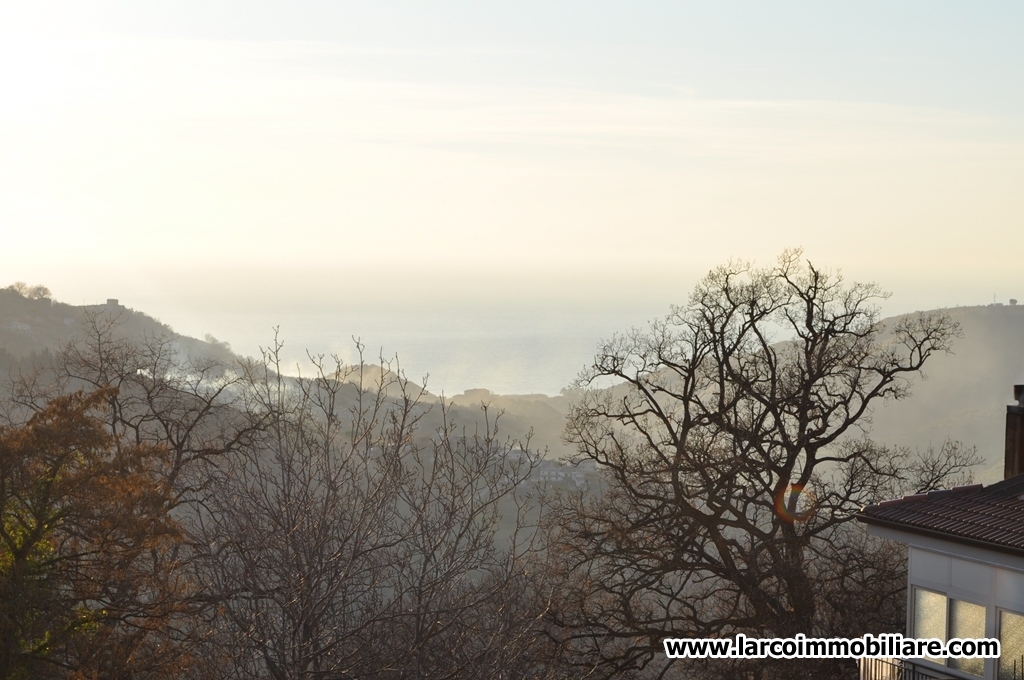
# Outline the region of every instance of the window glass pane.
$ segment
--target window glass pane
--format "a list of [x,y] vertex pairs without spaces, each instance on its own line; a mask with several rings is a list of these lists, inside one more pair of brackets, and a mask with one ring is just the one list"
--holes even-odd
[[[949,604],[949,638],[985,638],[985,625],[986,607],[968,602],[950,599]],[[958,659],[950,658],[947,662],[949,666],[977,676],[982,676],[984,672],[984,658],[972,658]]]
[[998,664],[998,680],[1024,680],[1024,616],[1002,610],[999,614],[999,627],[998,634],[1001,644],[1001,654]]
[[[947,597],[943,594],[917,588],[914,591],[913,623],[914,627],[913,638],[933,638],[945,641],[946,637],[945,633],[947,608]],[[942,659],[924,657],[941,663]]]

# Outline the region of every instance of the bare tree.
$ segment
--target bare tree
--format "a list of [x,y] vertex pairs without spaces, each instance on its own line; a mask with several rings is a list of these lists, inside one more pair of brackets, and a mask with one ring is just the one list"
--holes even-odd
[[[106,401],[100,413],[112,448],[129,461],[140,451],[153,450],[162,452],[151,470],[167,493],[161,500],[164,512],[176,522],[192,516],[205,496],[211,475],[228,452],[253,440],[266,426],[246,410],[240,387],[243,370],[208,359],[187,356],[171,332],[141,335],[127,331],[123,312],[87,311],[81,332],[48,362],[22,369],[9,383],[9,397],[3,405],[4,419],[12,428],[26,424],[63,396],[86,389]],[[94,644],[75,648],[93,655],[92,665],[106,675],[141,673],[143,651],[132,653],[130,662],[117,667],[120,652],[130,648],[126,641],[137,638],[147,646],[148,654],[171,657],[179,661],[174,673],[183,676],[195,671],[199,678],[210,664],[205,648],[210,628],[210,604],[201,595],[191,564],[195,556],[190,536],[182,532],[133,563],[134,575],[120,579],[111,569],[106,572],[107,581],[95,581],[97,588],[109,588],[126,597],[137,591],[152,599],[154,590],[142,591],[145,584],[160,584],[165,616],[152,618],[153,625],[140,625],[138,618],[111,619],[102,640],[92,637]],[[163,667],[162,677],[171,677],[171,669]]]
[[[309,379],[282,375],[279,343],[259,361],[240,361],[232,365],[186,355],[172,333],[133,334],[120,310],[89,312],[77,338],[60,349],[53,362],[15,375],[4,415],[13,426],[44,410],[53,397],[80,389],[100,389],[111,446],[127,455],[149,446],[163,452],[157,472],[167,493],[162,502],[184,531],[154,554],[155,577],[175,585],[173,607],[145,642],[180,661],[174,672],[178,677],[213,678],[414,677],[543,677],[555,672],[557,656],[537,625],[549,606],[553,591],[541,563],[537,504],[526,481],[537,460],[527,446],[499,437],[496,418],[484,410],[480,429],[460,431],[445,404],[424,403],[424,392],[386,364],[379,370],[362,364],[352,367],[313,358],[317,372]],[[99,644],[93,650],[101,656],[113,651]],[[132,631],[115,629],[119,640]]]
[[30,413],[40,410],[53,397],[80,389],[105,391],[109,400],[106,416],[114,441],[128,445],[159,444],[171,452],[165,473],[175,492],[175,503],[200,492],[207,473],[200,462],[211,462],[249,440],[263,428],[263,423],[252,419],[240,399],[241,370],[213,359],[185,355],[171,331],[137,337],[124,332],[122,314],[105,311],[86,311],[80,334],[61,348],[50,365],[35,366],[18,374],[11,383],[10,401]]
[[219,610],[218,628],[229,676],[283,679],[356,677],[379,678],[542,677],[554,667],[536,658],[545,647],[536,625],[549,606],[541,572],[531,573],[538,551],[523,485],[534,460],[514,442],[500,440],[493,420],[483,432],[459,433],[451,421],[428,438],[416,431],[428,407],[419,400],[423,394],[386,361],[375,384],[367,384],[362,361],[353,367],[312,357],[317,372],[310,378],[283,378],[279,364],[279,344],[247,367],[245,396],[250,414],[267,425],[261,437],[231,453],[197,516],[194,534],[207,551],[200,575]]
[[[941,459],[913,460],[908,451],[877,445],[864,434],[873,404],[908,397],[911,378],[933,354],[948,351],[959,327],[943,314],[911,315],[888,327],[880,323],[876,303],[885,296],[875,284],[847,284],[840,275],[802,261],[800,251],[786,251],[775,266],[760,269],[733,263],[714,270],[699,284],[688,302],[644,331],[616,337],[601,350],[592,368],[580,377],[580,387],[616,379],[617,387],[586,391],[569,416],[565,435],[582,457],[594,460],[607,472],[610,490],[597,500],[577,495],[563,504],[557,527],[566,579],[576,589],[553,616],[582,667],[601,668],[611,676],[641,669],[655,675],[667,672],[661,645],[664,637],[712,637],[742,632],[756,636],[863,634],[866,626],[893,624],[887,583],[901,568],[848,523],[860,506],[917,486],[916,476],[929,488],[963,472],[976,460],[972,450],[947,446]],[[759,664],[693,664],[690,673],[742,677],[800,676],[791,664],[782,670]],[[861,602],[878,604],[877,616],[851,605],[851,590],[878,582],[886,593],[862,596]],[[832,666],[813,670],[819,678],[845,672]]]

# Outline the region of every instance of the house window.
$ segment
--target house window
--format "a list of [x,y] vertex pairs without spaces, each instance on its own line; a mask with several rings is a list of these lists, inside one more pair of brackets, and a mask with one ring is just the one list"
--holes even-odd
[[1001,646],[1001,653],[998,663],[998,680],[1024,680],[1024,615],[1007,611],[999,611],[998,634]]
[[[945,594],[915,587],[913,603],[913,637],[938,639],[944,642],[952,638],[984,638],[985,634],[986,607],[965,601],[947,598]],[[949,659],[924,657],[935,663],[946,663],[949,667],[979,677],[984,674],[984,658]],[[1018,616],[1022,638],[1024,643],[1024,617]],[[1024,675],[1014,679],[1010,674],[1011,680],[1024,680]]]
[[[943,594],[915,587],[914,592],[913,617],[913,638],[934,638],[946,642],[947,597]],[[938,663],[942,663],[942,658],[924,657]]]
[[[985,637],[985,626],[986,608],[980,605],[959,600],[950,599],[948,604],[949,614],[948,638],[958,638],[963,639],[972,638],[977,639]],[[973,675],[980,676],[984,675],[984,658],[949,658],[947,662],[949,667],[957,669]]]

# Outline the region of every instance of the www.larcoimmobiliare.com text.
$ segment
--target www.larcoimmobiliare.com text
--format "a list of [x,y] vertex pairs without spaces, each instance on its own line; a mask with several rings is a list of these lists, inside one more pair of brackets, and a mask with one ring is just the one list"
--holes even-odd
[[943,658],[998,658],[1000,654],[1000,640],[993,638],[954,638],[946,642],[932,638],[905,638],[899,634],[865,635],[859,638],[807,638],[801,633],[792,638],[750,638],[738,633],[734,638],[665,638],[664,643],[665,653],[670,658],[773,658],[796,659],[835,658]]

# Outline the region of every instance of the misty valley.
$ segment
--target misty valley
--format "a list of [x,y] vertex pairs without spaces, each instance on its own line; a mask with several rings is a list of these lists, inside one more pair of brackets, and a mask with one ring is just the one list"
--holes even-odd
[[707,273],[686,304],[648,325],[606,339],[589,367],[557,396],[496,394],[482,388],[443,398],[404,376],[397,357],[368,357],[357,343],[358,362],[311,354],[304,369],[281,363],[282,338],[272,336],[259,357],[237,357],[223,340],[189,338],[117,301],[75,307],[53,300],[45,287],[16,284],[0,291],[0,367],[4,376],[0,446],[0,596],[0,677],[207,678],[503,678],[660,677],[683,670],[691,678],[858,677],[850,659],[666,659],[661,648],[665,637],[854,636],[904,631],[907,555],[850,520],[866,504],[1001,477],[1000,419],[1008,387],[1024,371],[1015,343],[1024,331],[1024,309],[1014,305],[956,308],[880,318],[877,285],[852,283],[788,250],[771,266],[724,265]]

